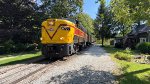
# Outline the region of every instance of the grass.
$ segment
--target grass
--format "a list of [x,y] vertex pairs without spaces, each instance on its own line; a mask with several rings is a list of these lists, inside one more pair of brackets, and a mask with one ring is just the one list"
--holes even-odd
[[17,55],[16,54],[10,55],[6,55],[0,56],[1,57],[0,60],[0,66],[3,66],[13,64],[19,63],[27,60],[38,58],[40,55],[41,57],[41,52],[35,52],[31,53],[21,53]]
[[[114,61],[117,62],[118,66],[121,67],[122,74],[121,74],[117,76],[116,76],[120,84],[150,84],[150,65],[146,64],[139,64],[131,62],[130,62],[119,60],[115,58],[114,57],[113,55],[117,52],[123,52],[123,50],[114,48],[110,46],[108,46],[104,47],[104,48],[107,52],[111,54]],[[131,51],[133,52],[130,54],[134,55],[135,53],[135,51]]]

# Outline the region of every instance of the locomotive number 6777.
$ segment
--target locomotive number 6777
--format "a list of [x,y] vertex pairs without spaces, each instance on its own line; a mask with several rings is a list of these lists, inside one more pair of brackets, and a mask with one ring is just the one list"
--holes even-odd
[[42,54],[47,58],[52,58],[50,59],[57,58],[62,58],[64,56],[70,55],[74,53],[75,53],[80,50],[86,46],[87,46],[92,42],[92,38],[91,35],[88,34],[87,31],[78,21],[69,19],[46,19],[42,24],[42,35],[41,39],[42,47]]

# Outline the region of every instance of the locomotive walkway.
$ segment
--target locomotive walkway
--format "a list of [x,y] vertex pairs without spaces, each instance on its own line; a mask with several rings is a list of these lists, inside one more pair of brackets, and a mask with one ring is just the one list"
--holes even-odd
[[[69,57],[65,57],[63,61],[57,61],[52,63],[46,64],[42,63],[36,64],[25,64],[23,68],[17,69],[12,69],[12,71],[10,71],[6,73],[0,75],[0,80],[1,78],[0,84],[2,83],[6,84],[7,83],[29,84],[29,83],[32,84],[114,84],[115,82],[115,78],[112,73],[113,73],[113,71],[117,69],[116,65],[111,59],[109,56],[109,54],[105,52],[102,48],[97,45],[94,45],[89,48],[85,50],[77,55],[74,55]],[[24,69],[27,67],[31,67],[34,66],[34,68],[31,68],[27,70]],[[15,74],[15,78],[13,75],[10,75],[15,73],[16,72],[19,72]],[[39,70],[40,66],[42,69]],[[37,71],[33,73],[32,72],[34,71]],[[14,73],[13,70],[16,71]],[[29,76],[29,73],[31,73],[31,74]],[[36,69],[37,69],[40,71],[36,70]],[[4,68],[0,69],[1,70]],[[23,71],[20,70],[25,70]],[[21,75],[22,72],[22,77]],[[8,74],[9,73],[11,74]],[[4,78],[6,79],[3,79]],[[8,79],[10,80],[7,80]]]

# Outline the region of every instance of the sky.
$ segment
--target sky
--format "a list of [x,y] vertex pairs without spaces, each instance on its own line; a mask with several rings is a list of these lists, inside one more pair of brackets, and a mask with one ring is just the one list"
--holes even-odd
[[[95,19],[96,17],[99,5],[99,3],[94,3],[98,0],[84,0],[83,11],[84,12],[91,16],[91,18]],[[110,1],[111,0],[106,0],[106,5],[108,5]]]
[[[99,5],[100,4],[95,2],[98,0],[83,0],[84,2],[83,8],[83,12],[86,13],[91,16],[91,18],[95,19],[96,17]],[[108,5],[110,1],[111,0],[106,0],[106,5]],[[40,4],[40,0],[37,0],[38,4]]]

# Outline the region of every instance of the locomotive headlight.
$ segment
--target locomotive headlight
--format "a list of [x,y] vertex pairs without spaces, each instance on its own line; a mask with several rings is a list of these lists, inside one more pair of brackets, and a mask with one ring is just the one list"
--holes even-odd
[[53,27],[54,23],[53,21],[49,21],[48,23],[51,27],[52,25]]
[[43,39],[41,36],[40,40],[42,41]]
[[64,37],[60,37],[60,40],[64,40]]
[[55,20],[49,20],[51,19],[47,20],[48,27],[49,26],[54,26],[55,24]]

